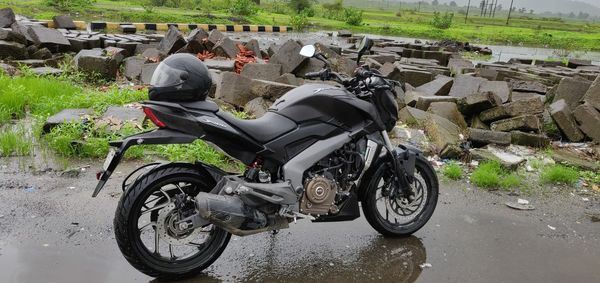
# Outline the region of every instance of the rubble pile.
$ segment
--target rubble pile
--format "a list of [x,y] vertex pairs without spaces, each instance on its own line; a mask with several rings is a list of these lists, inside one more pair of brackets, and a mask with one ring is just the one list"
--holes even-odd
[[[363,56],[363,63],[378,71],[386,77],[403,83],[403,89],[398,88],[399,124],[392,136],[427,148],[442,158],[460,158],[466,156],[498,156],[496,147],[512,145],[544,148],[554,141],[572,142],[600,141],[600,67],[583,60],[571,60],[567,63],[515,58],[508,62],[482,63],[475,65],[472,61],[462,58],[458,51],[475,51],[486,54],[492,50],[451,41],[444,41],[436,43],[400,42],[384,39],[376,39],[370,54]],[[292,89],[305,83],[304,73],[322,70],[324,63],[316,59],[303,57],[298,53],[304,44],[314,44],[316,50],[327,57],[333,70],[350,76],[357,66],[355,45],[361,38],[344,31],[335,44],[293,39],[275,41],[233,38],[217,30],[207,31],[197,28],[186,35],[173,26],[163,35],[151,35],[130,33],[116,34],[99,33],[73,30],[72,19],[65,17],[55,17],[56,29],[49,29],[33,21],[17,20],[12,12],[1,11],[0,18],[0,58],[7,64],[0,64],[7,73],[15,74],[14,66],[24,64],[39,69],[40,74],[55,74],[61,71],[53,68],[65,53],[72,53],[75,66],[82,72],[97,74],[107,79],[124,79],[139,85],[148,85],[158,64],[169,55],[182,52],[194,54],[205,62],[212,75],[213,85],[209,97],[220,104],[243,110],[256,117],[262,116],[276,99]]]

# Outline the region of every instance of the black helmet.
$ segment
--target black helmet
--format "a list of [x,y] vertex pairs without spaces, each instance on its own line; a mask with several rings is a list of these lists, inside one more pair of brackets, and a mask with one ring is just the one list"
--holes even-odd
[[151,86],[149,89],[149,100],[181,102],[205,100],[212,85],[212,80],[209,71],[202,61],[190,54],[175,54],[167,58],[159,64],[154,73],[151,80]]

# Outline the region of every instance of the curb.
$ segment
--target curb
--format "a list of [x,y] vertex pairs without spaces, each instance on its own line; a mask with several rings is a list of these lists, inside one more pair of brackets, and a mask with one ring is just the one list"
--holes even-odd
[[[217,30],[223,32],[282,32],[284,33],[293,31],[292,27],[284,26],[260,25],[235,25],[213,24],[192,24],[170,23],[129,23],[107,22],[101,22],[96,21],[89,23],[89,27],[93,31],[106,30],[119,30],[124,25],[131,25],[135,26],[137,30],[160,31],[167,31],[171,25],[182,31],[190,31],[197,28],[201,28],[207,31]],[[85,21],[74,21],[75,24],[78,30],[87,30],[88,25]],[[41,20],[40,22],[45,23],[46,26],[50,28],[57,28],[53,20]]]

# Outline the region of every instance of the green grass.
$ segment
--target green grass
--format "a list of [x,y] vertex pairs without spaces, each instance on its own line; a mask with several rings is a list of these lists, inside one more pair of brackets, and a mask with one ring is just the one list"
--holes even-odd
[[580,176],[579,172],[575,169],[562,165],[551,165],[553,166],[543,167],[541,175],[541,180],[545,183],[560,184],[573,185],[579,180]]
[[28,139],[26,133],[21,127],[17,129],[4,129],[0,130],[0,156],[20,156],[29,155],[31,151],[32,147],[32,143],[30,139]]
[[462,168],[455,162],[450,162],[444,166],[442,170],[443,176],[452,180],[458,180],[462,178],[463,174]]
[[500,163],[496,161],[488,161],[480,164],[478,168],[473,171],[470,178],[473,183],[479,187],[483,188],[494,189],[498,188],[507,189],[515,188],[522,185],[522,177],[515,173],[511,173],[503,169]]
[[[403,10],[400,17],[396,16],[397,8],[387,9],[363,8],[363,25],[353,26],[342,21],[328,18],[328,12],[319,5],[315,5],[316,15],[309,19],[312,28],[329,30],[348,29],[358,32],[433,39],[451,39],[480,44],[499,44],[535,46],[547,46],[555,48],[573,50],[600,50],[600,45],[596,44],[600,36],[600,25],[596,23],[571,21],[555,19],[515,16],[507,27],[504,15],[493,18],[484,18],[473,16],[465,23],[462,15],[456,14],[453,24],[449,29],[444,30],[433,28],[430,23],[434,11],[413,11]],[[157,7],[150,13],[143,10],[137,1],[129,0],[118,1],[98,0],[93,6],[84,8],[78,7],[68,12],[77,19],[88,21],[99,20],[133,22],[164,22],[230,24],[234,22],[269,25],[290,25],[290,16],[295,14],[288,10],[284,14],[276,13],[271,1],[263,1],[257,14],[245,17],[232,17],[224,0],[215,0],[208,2],[203,2],[203,6],[210,5],[210,17],[206,16],[207,9],[199,10],[184,8]],[[12,7],[17,13],[40,19],[51,19],[54,15],[66,13],[55,8],[44,5],[42,0],[0,0],[0,5]]]

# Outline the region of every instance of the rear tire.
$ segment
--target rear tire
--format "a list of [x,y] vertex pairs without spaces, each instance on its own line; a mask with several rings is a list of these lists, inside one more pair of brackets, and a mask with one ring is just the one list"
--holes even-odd
[[[439,189],[438,179],[435,172],[428,162],[428,161],[421,157],[417,157],[415,167],[415,180],[411,186],[413,190],[421,184],[422,195],[422,201],[419,206],[420,211],[416,210],[411,216],[413,218],[405,222],[391,221],[389,215],[389,207],[396,205],[398,200],[393,200],[381,194],[383,189],[382,182],[385,187],[385,179],[390,177],[392,173],[392,165],[387,162],[382,163],[376,170],[370,181],[366,192],[364,196],[362,208],[366,219],[372,227],[384,236],[397,237],[409,236],[417,231],[427,223],[436,208]],[[380,200],[383,200],[386,211],[383,216],[379,210],[378,203],[381,208]],[[395,207],[404,213],[406,211]],[[408,217],[399,215],[399,217]]]
[[[160,248],[164,248],[164,242],[157,241],[154,251],[143,242],[142,237],[143,230],[154,234],[159,235],[157,226],[160,220],[159,213],[170,198],[161,196],[165,191],[164,187],[170,184],[177,184],[177,189],[170,190],[168,194],[185,194],[194,197],[201,191],[208,192],[213,188],[207,186],[209,177],[191,168],[175,166],[168,166],[151,172],[136,182],[122,195],[115,214],[114,223],[115,236],[119,247],[126,260],[134,267],[147,275],[164,279],[180,279],[196,275],[212,264],[222,253],[230,240],[231,234],[213,225],[206,235],[206,243],[199,244],[190,242],[191,247],[181,246],[192,251],[192,256],[178,258],[173,256],[171,242],[167,243],[170,258],[166,258],[161,255]],[[139,228],[139,222],[144,216],[148,216],[155,221],[155,225],[150,225],[150,229]],[[148,208],[151,204],[147,200],[153,197],[157,197],[154,206],[155,210]],[[189,184],[193,184],[180,189],[178,184]]]

